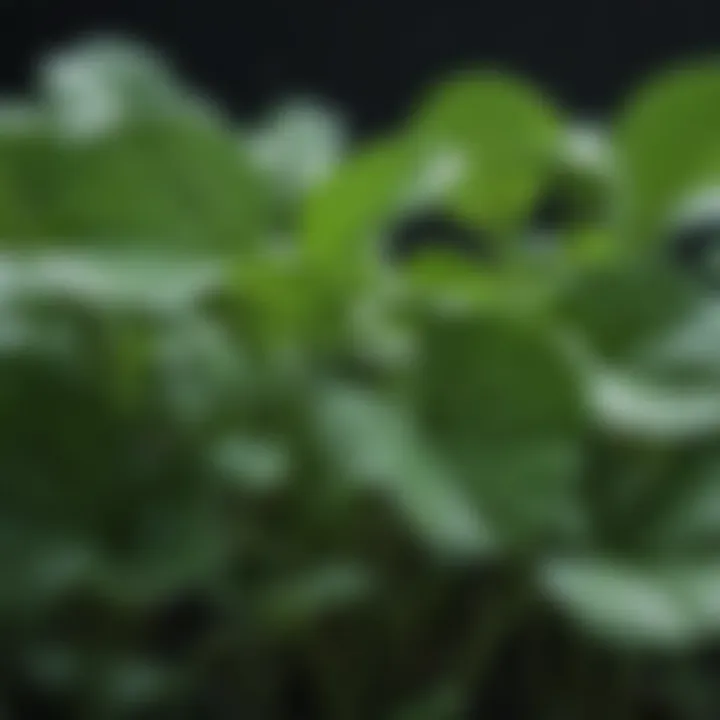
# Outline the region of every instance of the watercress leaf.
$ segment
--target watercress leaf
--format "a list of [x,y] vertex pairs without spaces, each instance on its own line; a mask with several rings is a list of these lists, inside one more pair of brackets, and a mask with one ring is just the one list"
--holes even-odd
[[698,299],[696,289],[675,269],[663,265],[613,262],[609,265],[578,273],[566,287],[558,307],[561,320],[590,344],[592,352],[614,363],[627,361],[639,352],[647,344],[672,328],[693,310]]
[[318,398],[318,433],[331,466],[339,471],[344,481],[361,490],[377,492],[387,499],[408,530],[434,554],[464,557],[482,556],[493,548],[493,540],[486,527],[482,512],[426,443],[402,408],[368,391],[350,387],[333,387]]
[[712,560],[680,564],[676,562],[649,563],[597,558],[550,560],[540,570],[540,585],[551,601],[555,603],[586,631],[621,645],[678,648],[690,646],[720,631],[717,597],[718,591],[718,563]]
[[45,242],[56,234],[57,217],[53,190],[57,177],[57,149],[49,117],[39,106],[10,99],[3,99],[0,103],[0,241],[4,247],[27,246],[31,241]]
[[187,242],[196,247],[237,250],[260,241],[269,228],[270,214],[265,189],[244,148],[238,146],[233,130],[218,111],[177,82],[167,61],[138,44],[108,39],[94,39],[60,50],[41,65],[39,83],[50,110],[56,145],[53,197],[59,215],[57,231],[67,242],[127,240],[156,243],[160,241]]
[[408,144],[393,138],[384,138],[361,149],[349,157],[330,179],[313,190],[308,197],[301,217],[300,230],[305,249],[311,258],[322,266],[326,273],[354,271],[365,268],[379,257],[379,237],[381,229],[404,204],[412,187],[415,160],[412,149]]
[[489,312],[431,316],[422,328],[422,347],[414,392],[421,421],[436,440],[440,449],[494,523],[496,531],[508,539],[525,542],[562,531],[583,522],[577,514],[576,482],[579,468],[579,435],[584,415],[578,371],[557,345],[552,333],[540,322]]
[[622,111],[615,127],[615,140],[622,178],[621,219],[624,236],[628,242],[641,245],[658,241],[659,233],[678,203],[691,191],[716,177],[720,168],[720,67],[714,62],[697,62],[665,72],[645,85]]
[[587,374],[586,387],[590,412],[598,428],[611,435],[657,442],[667,442],[693,440],[716,437],[720,429],[720,387],[709,390],[705,387],[690,388],[657,383],[630,373],[600,368]]
[[551,170],[560,137],[558,120],[555,111],[537,91],[517,79],[497,73],[466,73],[450,80],[434,89],[420,105],[411,127],[423,147],[459,152],[465,166],[464,176],[450,196],[449,203],[458,213],[492,231],[501,232],[516,229],[527,216]]

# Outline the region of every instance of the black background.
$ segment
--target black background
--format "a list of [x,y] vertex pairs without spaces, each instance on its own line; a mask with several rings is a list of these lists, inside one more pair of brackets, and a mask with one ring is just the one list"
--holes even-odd
[[530,77],[578,115],[602,117],[616,107],[639,80],[669,61],[720,51],[720,16],[712,0],[629,0],[625,2],[538,0],[305,0],[94,0],[0,0],[0,88],[14,92],[26,88],[34,59],[50,46],[90,31],[123,32],[150,42],[167,52],[194,83],[225,104],[238,118],[254,116],[280,97],[300,92],[327,98],[344,109],[359,130],[373,131],[403,116],[426,85],[451,70],[476,65],[500,66]]

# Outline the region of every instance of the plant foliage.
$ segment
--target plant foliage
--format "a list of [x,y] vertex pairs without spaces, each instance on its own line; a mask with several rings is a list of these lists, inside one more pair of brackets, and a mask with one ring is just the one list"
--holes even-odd
[[[350,144],[346,127],[334,113],[305,101],[282,106],[260,123],[237,128],[146,49],[127,43],[90,41],[53,55],[42,66],[31,98],[4,101],[0,132],[0,476],[0,711],[10,718],[286,718],[450,720],[515,712],[520,718],[648,717],[657,703],[679,718],[712,719],[720,708],[703,654],[720,640],[720,311],[714,292],[720,209],[693,210],[692,198],[713,197],[720,139],[720,66],[708,65],[667,73],[644,88],[600,134],[575,126],[534,89],[504,74],[465,73],[431,90],[408,121],[381,137]],[[429,211],[436,217],[423,241],[394,261],[393,242]],[[461,258],[450,240],[459,231],[478,252]]]

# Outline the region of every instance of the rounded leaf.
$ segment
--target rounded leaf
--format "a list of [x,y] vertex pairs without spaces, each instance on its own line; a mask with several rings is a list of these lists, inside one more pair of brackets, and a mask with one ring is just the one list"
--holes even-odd
[[460,76],[434,89],[421,105],[413,124],[421,145],[431,149],[446,149],[460,153],[466,164],[465,176],[451,195],[449,202],[457,212],[489,229],[500,232],[515,228],[525,219],[552,167],[559,139],[557,115],[539,92],[517,79],[495,73],[469,73]]
[[720,63],[701,63],[672,70],[647,84],[626,107],[618,119],[616,130],[616,146],[618,159],[621,165],[623,201],[622,222],[627,239],[634,243],[653,241],[674,208],[686,193],[718,176],[720,169]]

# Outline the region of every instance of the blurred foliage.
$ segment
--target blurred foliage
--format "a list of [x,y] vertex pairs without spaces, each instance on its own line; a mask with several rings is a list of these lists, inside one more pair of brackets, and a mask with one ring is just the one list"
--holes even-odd
[[178,80],[172,68],[147,49],[127,42],[91,40],[47,57],[28,100],[6,99],[0,114],[0,649],[0,713],[7,718],[293,718],[431,720],[508,716],[523,718],[650,717],[659,705],[673,718],[711,720],[720,710],[712,663],[720,638],[720,311],[715,293],[720,207],[714,205],[719,141],[720,66],[675,70],[650,83],[604,130],[572,124],[533,88],[504,74],[463,74],[430,91],[410,120],[382,136],[353,144],[338,114],[298,98],[240,129]]

